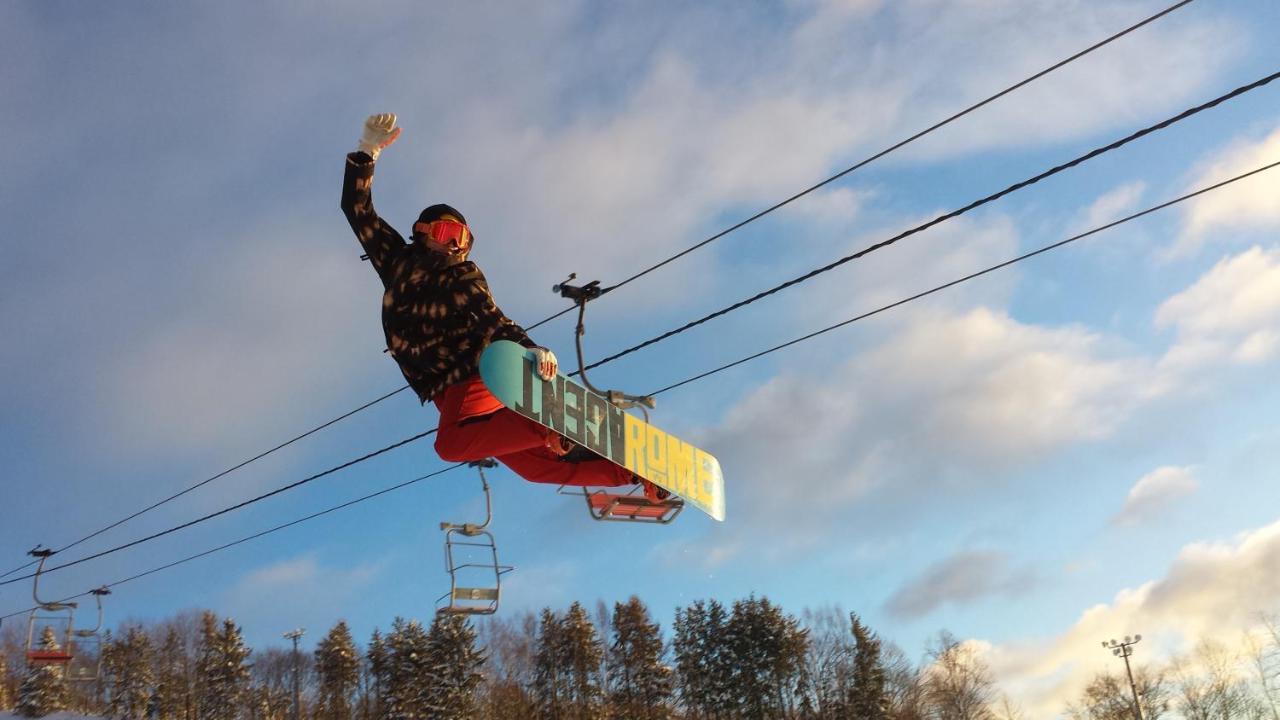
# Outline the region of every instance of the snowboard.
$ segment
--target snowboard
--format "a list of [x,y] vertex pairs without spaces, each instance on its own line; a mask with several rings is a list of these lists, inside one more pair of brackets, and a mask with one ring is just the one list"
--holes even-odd
[[559,373],[553,381],[544,381],[538,376],[531,351],[515,342],[502,340],[490,343],[480,358],[480,375],[487,388],[509,409],[562,435],[677,496],[719,522],[724,520],[725,508],[723,477],[718,460],[709,453],[682,440],[609,403],[607,399]]

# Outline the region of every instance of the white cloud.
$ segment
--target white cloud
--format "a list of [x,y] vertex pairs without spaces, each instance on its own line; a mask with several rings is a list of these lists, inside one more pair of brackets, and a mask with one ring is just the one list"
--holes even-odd
[[[1192,254],[1208,241],[1231,242],[1232,237],[1249,231],[1271,229],[1280,226],[1280,168],[1267,171],[1236,183],[1227,191],[1210,193],[1189,201],[1184,214],[1184,228],[1167,253],[1167,257],[1182,257]],[[1198,189],[1280,160],[1280,127],[1261,139],[1246,138],[1235,142],[1214,154],[1204,165],[1187,189]]]
[[[776,545],[807,541],[787,519],[804,515],[816,534],[872,488],[891,485],[898,492],[918,492],[921,485],[978,482],[1072,444],[1107,438],[1137,408],[1152,397],[1147,382],[1148,364],[1111,349],[1105,339],[1079,327],[1045,328],[1022,324],[1000,312],[981,307],[963,314],[924,313],[881,344],[820,377],[777,376],[729,410],[723,423],[700,438],[725,461],[725,475],[734,477],[734,516],[754,533],[787,530]],[[779,478],[802,478],[821,485],[823,502],[815,506],[809,493],[800,493]]]
[[1026,591],[1034,584],[1034,578],[1029,571],[1014,568],[1008,556],[1003,552],[970,550],[958,552],[931,565],[915,577],[905,582],[888,600],[885,607],[891,614],[904,618],[919,618],[947,605],[968,605],[993,596],[1013,597]]
[[382,574],[385,562],[367,563],[348,568],[322,566],[313,553],[258,568],[248,572],[224,592],[219,608],[246,626],[287,628],[300,626],[328,627],[335,618],[345,616]]
[[1074,625],[1051,640],[994,646],[989,657],[1002,687],[1026,703],[1033,717],[1052,717],[1063,710],[1067,701],[1075,697],[1094,674],[1109,669],[1113,658],[1099,647],[1100,640],[1138,632],[1144,636],[1143,651],[1149,662],[1188,649],[1201,639],[1212,638],[1236,644],[1242,632],[1256,624],[1258,612],[1275,610],[1280,587],[1280,521],[1241,535],[1231,542],[1194,543],[1183,548],[1163,578],[1118,593],[1111,602],[1088,608]]
[[1135,525],[1153,520],[1162,512],[1175,502],[1195,492],[1199,486],[1190,468],[1167,466],[1156,469],[1140,478],[1131,489],[1122,508],[1112,521],[1115,525]]
[[1254,247],[1242,253],[1222,260],[1192,285],[1162,303],[1155,314],[1156,326],[1174,328],[1177,338],[1161,361],[1162,371],[1176,376],[1187,377],[1201,370],[1225,364],[1251,365],[1271,360],[1280,352],[1280,250]]
[[[352,274],[354,254],[349,248],[319,247],[305,253],[273,244],[234,254],[218,271],[203,278],[173,305],[161,324],[141,329],[127,353],[102,361],[97,381],[102,403],[97,408],[107,441],[116,447],[135,451],[177,453],[232,444],[254,444],[263,420],[288,420],[300,405],[328,397],[338,389],[332,379],[354,373],[359,363],[380,362],[376,295],[359,303],[364,278]],[[262,238],[287,236],[279,227],[259,228]],[[368,338],[368,344],[352,343],[352,337]],[[275,403],[279,398],[293,398],[290,403]]]
[[1132,212],[1145,193],[1146,189],[1146,182],[1136,181],[1119,186],[1096,199],[1085,212],[1084,218],[1080,225],[1082,230],[1092,229],[1113,221]]

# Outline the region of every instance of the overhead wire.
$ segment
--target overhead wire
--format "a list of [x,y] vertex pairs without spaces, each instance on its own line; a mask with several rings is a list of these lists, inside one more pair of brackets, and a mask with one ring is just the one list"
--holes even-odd
[[[865,158],[818,183],[798,192],[615,284],[603,289],[602,294],[606,294],[624,286],[740,229],[805,196],[925,136],[1167,15],[1189,4],[1195,0],[1181,0],[1073,54],[959,111],[936,123]],[[408,388],[408,384],[360,406],[213,476],[81,538],[58,549],[59,552],[72,548],[136,518],[188,493],[383,401]],[[573,311],[575,307],[569,306],[527,327],[532,330]],[[0,574],[1,579],[34,565],[34,561]]]
[[943,214],[872,245],[716,311],[585,366],[584,370],[592,369],[650,346],[794,286],[916,234],[990,203],[1031,185],[1151,134],[1243,94],[1267,85],[1280,77],[1279,71],[1234,89],[1222,95],[1079,156],[998,191],[973,201],[962,207]]
[[623,286],[761,218],[921,138],[1077,60],[1161,18],[1190,3],[1193,0],[1183,0],[1172,5],[998,92],[908,137],[769,207],[648,268],[629,277],[614,285],[604,289],[603,294]]
[[[1116,227],[1209,193],[1280,166],[1280,160],[1193,191],[1010,259],[821,329],[659,389],[648,395],[655,396],[705,378],[731,368],[909,303]],[[144,571],[107,585],[112,588],[177,566],[322,516],[378,497],[461,467],[466,463],[459,463],[446,468],[375,492],[181,559]],[[0,616],[0,621],[28,613],[33,608]],[[65,602],[87,596],[89,591],[58,601]]]
[[[103,586],[113,589],[118,586],[198,559],[320,517],[401,489],[464,466],[466,463],[460,463],[383,489],[296,519],[189,556],[147,570]],[[0,621],[25,614],[38,608],[32,608],[0,616]],[[57,601],[63,603],[91,595],[89,591]]]
[[[57,549],[55,553],[63,552],[124,524],[144,514],[225,476],[254,462],[339,422],[371,406],[389,398],[406,389],[407,385],[385,394],[355,409],[343,414],[237,464],[148,506]],[[0,575],[0,580],[37,563],[33,561]]]
[[[45,569],[42,574],[46,574],[81,564],[96,559],[160,538],[291,490],[428,436],[437,432],[437,428],[433,428],[341,464],[249,499],[170,528],[105,550]],[[0,582],[0,587],[36,577],[35,572]]]
[[655,396],[691,383],[838,329],[993,272],[1156,212],[1280,166],[1280,160],[1250,171],[1202,188],[1105,224],[988,267],[955,280],[934,287],[799,337],[664,387],[647,395]]
[[[582,370],[595,368],[746,305],[898,241],[903,238],[955,217],[1072,167],[1178,122],[1247,92],[1264,86],[1280,77],[1277,72],[1245,85],[1122,138],[971,203],[961,208],[939,216],[927,222],[796,278],[650,340],[586,366]],[[47,569],[46,573],[73,566],[153,540],[295,488],[336,471],[353,465],[436,432],[435,428],[289,485],[177,526],[82,558]],[[34,573],[1,581],[0,586],[32,578]]]

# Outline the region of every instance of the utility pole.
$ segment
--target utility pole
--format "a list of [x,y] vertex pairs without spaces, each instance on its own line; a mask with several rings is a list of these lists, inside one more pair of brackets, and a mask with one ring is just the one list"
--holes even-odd
[[299,640],[305,633],[305,629],[300,628],[287,632],[282,635],[283,638],[291,640],[293,645],[293,703],[291,716],[293,720],[300,720],[300,704],[301,700],[300,687],[300,669],[298,647]]
[[1140,634],[1132,637],[1125,635],[1123,641],[1118,642],[1114,639],[1107,641],[1102,641],[1103,648],[1112,650],[1113,654],[1124,659],[1127,674],[1133,697],[1135,717],[1139,720],[1143,720],[1139,697],[1131,669],[1129,658],[1133,654],[1132,646],[1141,641],[1142,637]]

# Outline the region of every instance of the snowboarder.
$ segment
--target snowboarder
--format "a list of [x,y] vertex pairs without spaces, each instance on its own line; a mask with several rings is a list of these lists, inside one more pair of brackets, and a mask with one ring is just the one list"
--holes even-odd
[[632,473],[507,408],[488,391],[477,373],[480,354],[490,342],[509,339],[535,351],[540,377],[553,380],[559,367],[554,352],[539,346],[495,305],[483,273],[468,257],[474,238],[462,212],[442,203],[426,207],[415,221],[410,243],[374,212],[370,190],[377,156],[401,134],[394,113],[371,115],[365,122],[358,150],[347,155],[341,207],[384,287],[382,319],[388,350],[422,403],[433,401],[441,414],[434,448],[443,461],[466,462],[494,457],[530,482],[580,486],[620,486],[640,481]]

